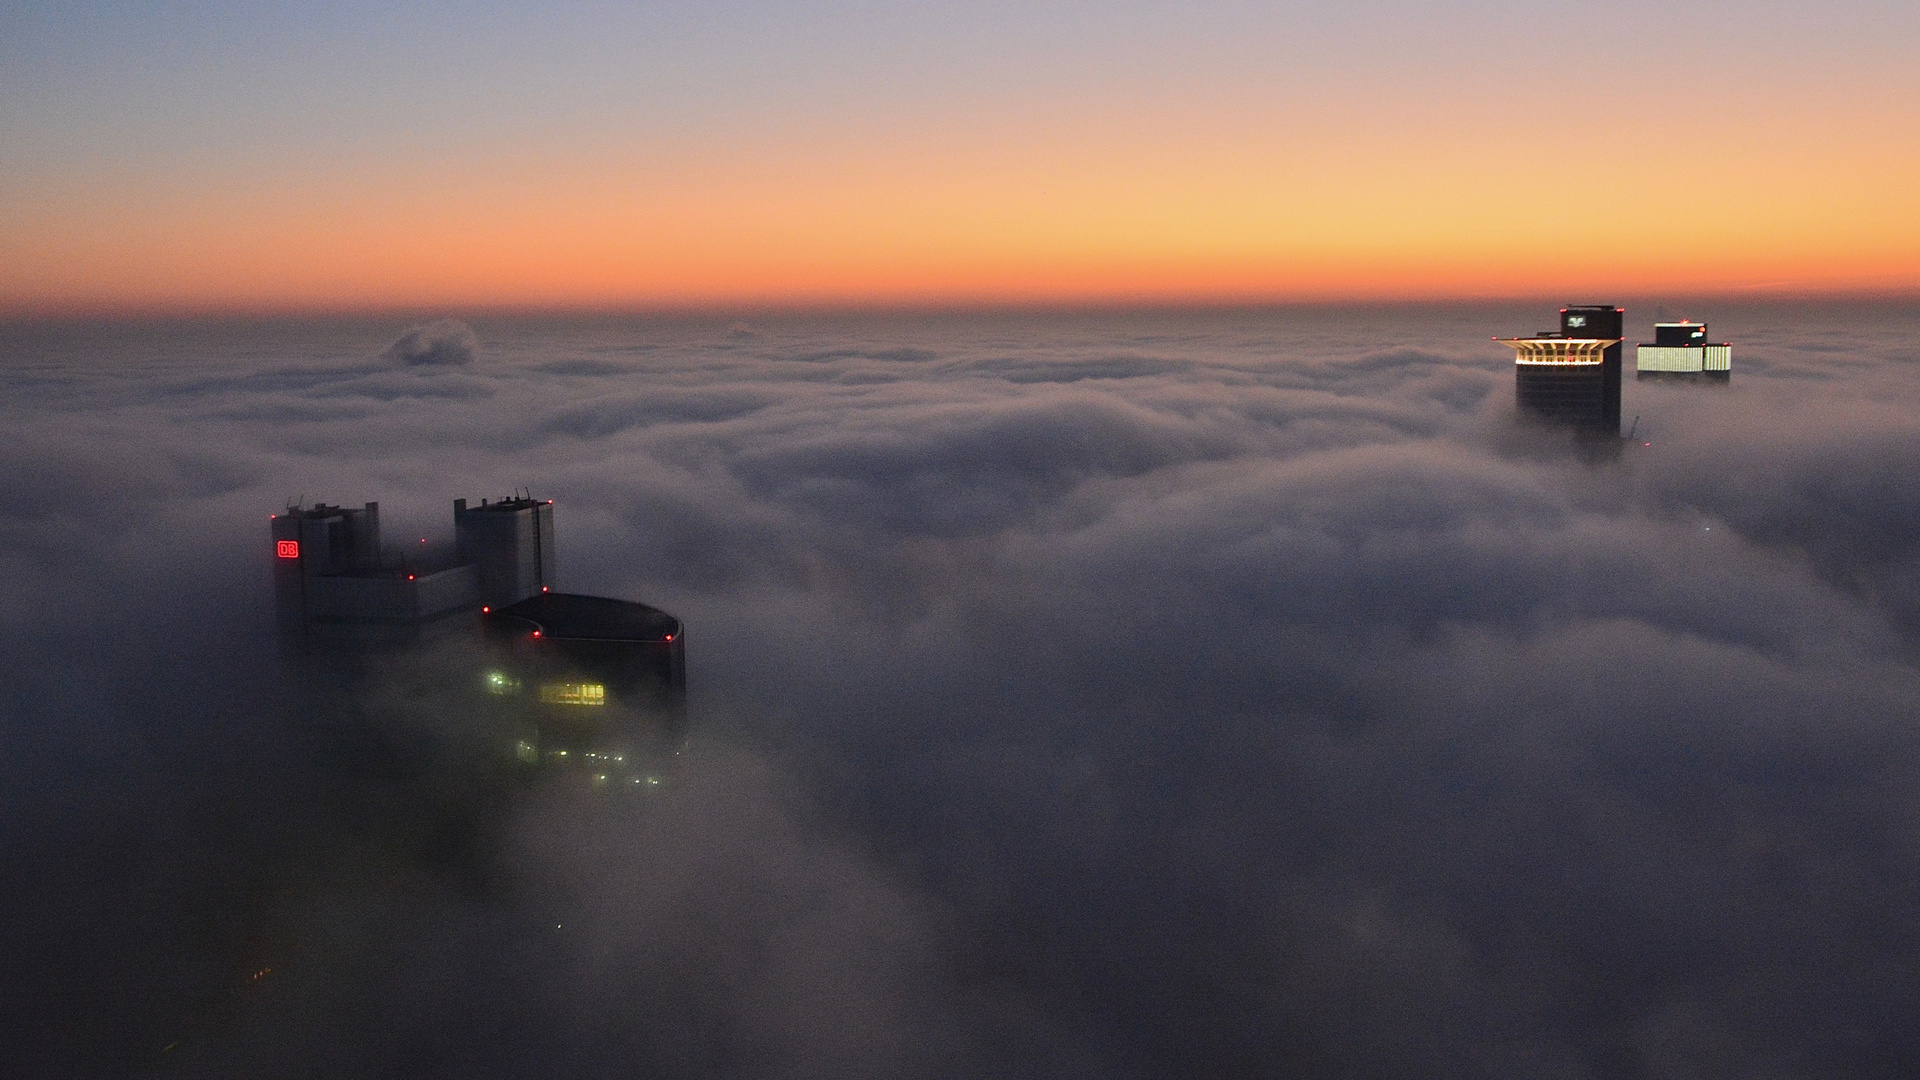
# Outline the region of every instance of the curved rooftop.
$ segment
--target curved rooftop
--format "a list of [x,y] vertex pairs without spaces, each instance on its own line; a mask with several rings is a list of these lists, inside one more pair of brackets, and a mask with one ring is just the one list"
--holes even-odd
[[533,624],[543,638],[558,639],[646,642],[676,641],[681,635],[681,621],[668,613],[645,604],[587,595],[546,592],[488,612],[492,615],[516,618]]

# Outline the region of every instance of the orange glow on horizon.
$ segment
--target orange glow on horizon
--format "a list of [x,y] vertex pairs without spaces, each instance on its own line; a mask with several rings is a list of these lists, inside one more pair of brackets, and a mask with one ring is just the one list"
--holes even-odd
[[1234,128],[1127,142],[1111,129],[1020,138],[966,131],[932,143],[613,149],[557,167],[537,153],[503,154],[486,167],[419,170],[414,163],[356,163],[300,176],[268,166],[229,178],[187,177],[144,187],[110,177],[37,190],[32,215],[0,209],[0,312],[441,307],[638,307],[976,302],[1419,299],[1590,292],[1920,292],[1920,144],[1892,139],[1909,121],[1867,118],[1836,134],[1813,118],[1798,130],[1723,130],[1699,166],[1678,171],[1652,159],[1522,158],[1462,139],[1460,130],[1355,132],[1333,123],[1256,143]]

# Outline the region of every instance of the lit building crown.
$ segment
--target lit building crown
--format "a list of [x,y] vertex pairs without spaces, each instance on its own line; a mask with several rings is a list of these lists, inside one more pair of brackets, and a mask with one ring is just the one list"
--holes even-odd
[[1605,351],[1622,339],[1572,338],[1553,336],[1537,336],[1525,338],[1493,339],[1515,350],[1515,364],[1600,365],[1605,359]]

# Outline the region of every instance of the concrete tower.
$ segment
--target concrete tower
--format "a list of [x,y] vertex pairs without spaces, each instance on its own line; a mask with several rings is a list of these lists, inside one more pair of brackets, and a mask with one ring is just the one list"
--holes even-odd
[[379,567],[380,558],[379,503],[370,501],[359,510],[317,503],[310,507],[292,506],[272,517],[270,531],[275,547],[275,586],[277,606],[283,624],[304,625],[316,578],[351,574]]
[[537,595],[548,589],[555,582],[555,547],[553,529],[552,501],[515,497],[470,508],[464,499],[454,501],[455,533],[460,562],[472,564],[478,576],[480,603],[498,609]]

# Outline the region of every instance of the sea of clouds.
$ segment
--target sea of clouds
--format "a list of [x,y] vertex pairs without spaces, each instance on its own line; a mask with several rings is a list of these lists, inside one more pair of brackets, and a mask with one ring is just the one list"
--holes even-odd
[[[15,1075],[877,1077],[1794,1077],[1912,1075],[1920,1043],[1920,307],[1730,304],[1696,312],[1737,345],[1730,387],[1627,383],[1632,440],[1612,463],[1514,421],[1510,356],[1487,339],[1552,323],[1544,305],[663,319],[40,322],[0,326],[0,582],[0,866],[1,1070]],[[397,665],[382,695],[330,728],[293,705],[271,629],[267,516],[293,501],[380,502],[390,539],[449,535],[451,502],[517,490],[555,499],[563,586],[653,602],[686,620],[693,717],[680,776],[660,795],[622,800],[493,783],[460,724],[410,689],[434,670]]]

